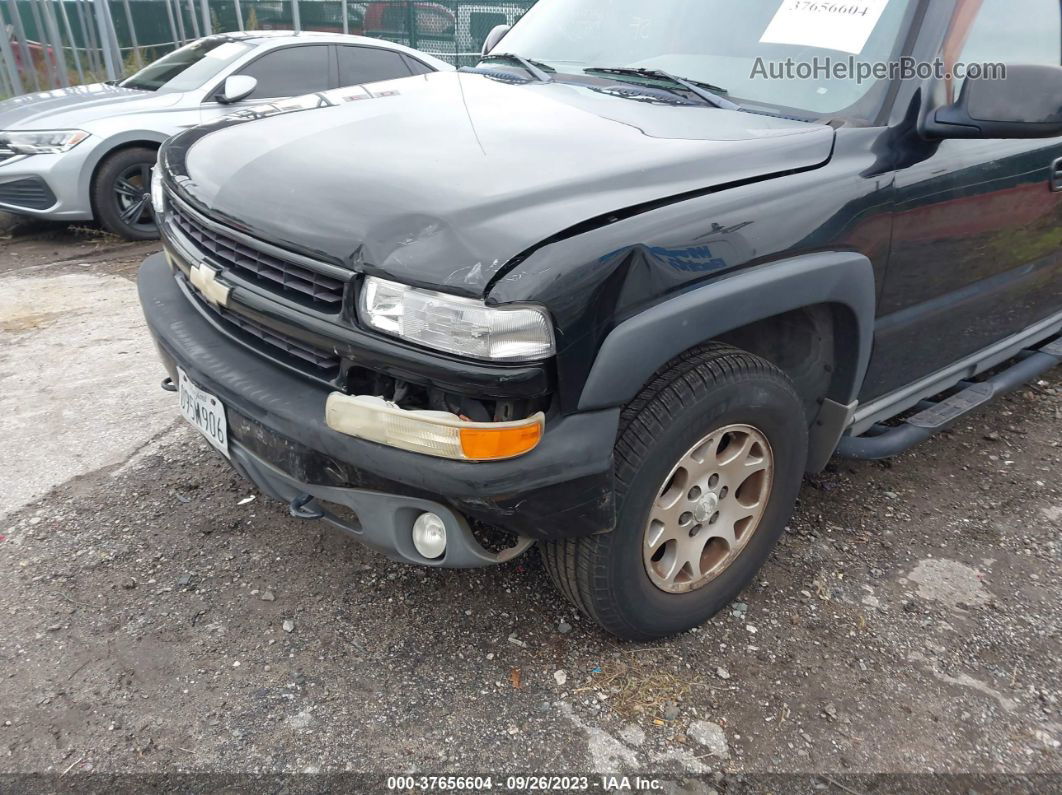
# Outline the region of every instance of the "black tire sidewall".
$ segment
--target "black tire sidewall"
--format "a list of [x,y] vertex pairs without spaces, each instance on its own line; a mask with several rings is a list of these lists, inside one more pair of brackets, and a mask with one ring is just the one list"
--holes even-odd
[[[732,601],[755,575],[766,560],[790,516],[802,479],[806,461],[807,431],[803,408],[783,377],[763,375],[717,385],[708,394],[688,404],[672,417],[643,459],[620,502],[617,527],[610,536],[609,548],[612,599],[631,630],[623,634],[648,639],[674,634],[699,625]],[[649,511],[664,480],[682,456],[710,431],[733,424],[748,424],[760,430],[769,441],[774,457],[775,470],[768,505],[755,534],[741,553],[716,579],[697,590],[682,594],[665,593],[653,584],[645,569],[642,548],[644,530]]]
[[133,165],[145,163],[153,167],[156,159],[156,151],[146,148],[138,147],[120,151],[108,156],[100,166],[93,183],[92,202],[97,221],[109,232],[129,240],[149,240],[159,238],[157,230],[149,232],[135,229],[122,221],[115,193],[115,183],[119,174]]

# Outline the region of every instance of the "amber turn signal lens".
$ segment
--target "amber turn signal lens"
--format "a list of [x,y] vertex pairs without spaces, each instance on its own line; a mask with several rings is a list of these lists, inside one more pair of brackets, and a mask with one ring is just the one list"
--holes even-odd
[[511,458],[522,455],[534,449],[542,438],[542,423],[534,423],[525,426],[496,429],[460,429],[460,435],[462,450],[465,458],[472,460],[494,460]]
[[541,411],[526,419],[508,422],[472,422],[445,412],[403,409],[377,396],[352,396],[334,391],[326,400],[325,417],[327,426],[341,433],[397,448],[449,459],[471,461],[486,461],[510,458],[524,454],[535,448],[542,439],[545,419]]

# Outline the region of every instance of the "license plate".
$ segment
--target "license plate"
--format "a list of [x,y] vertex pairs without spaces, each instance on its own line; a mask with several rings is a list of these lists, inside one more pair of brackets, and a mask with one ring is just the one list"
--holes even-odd
[[178,373],[180,409],[184,417],[205,436],[210,443],[227,458],[229,457],[226,415],[224,406],[218,398],[201,389],[191,382],[185,372],[179,369]]

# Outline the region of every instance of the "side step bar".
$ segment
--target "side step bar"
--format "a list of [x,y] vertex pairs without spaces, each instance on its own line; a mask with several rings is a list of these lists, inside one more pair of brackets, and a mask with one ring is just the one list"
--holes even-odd
[[895,426],[876,425],[865,434],[857,437],[844,436],[836,451],[840,457],[867,460],[879,460],[895,456],[926,440],[955,421],[996,397],[1016,389],[1062,363],[1062,337],[1036,349],[1028,349],[1019,354],[1015,363],[985,380],[977,382],[962,382],[959,386],[965,388],[940,402],[924,401],[918,405],[919,412]]

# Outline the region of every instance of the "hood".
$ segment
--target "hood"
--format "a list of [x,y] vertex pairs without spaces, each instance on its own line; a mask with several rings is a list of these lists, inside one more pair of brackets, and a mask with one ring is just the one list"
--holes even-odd
[[376,85],[360,99],[324,109],[284,114],[248,123],[235,120],[178,135],[164,148],[163,165],[183,196],[204,211],[255,236],[298,251],[411,284],[481,296],[514,256],[580,225],[684,194],[825,164],[832,153],[834,131],[828,126],[666,100],[616,96],[610,88],[556,82],[515,85],[474,73],[442,73]]
[[0,102],[0,130],[82,129],[94,121],[115,116],[163,109],[175,105],[183,95],[179,93],[161,93],[129,89],[103,83],[98,83],[20,96]]

